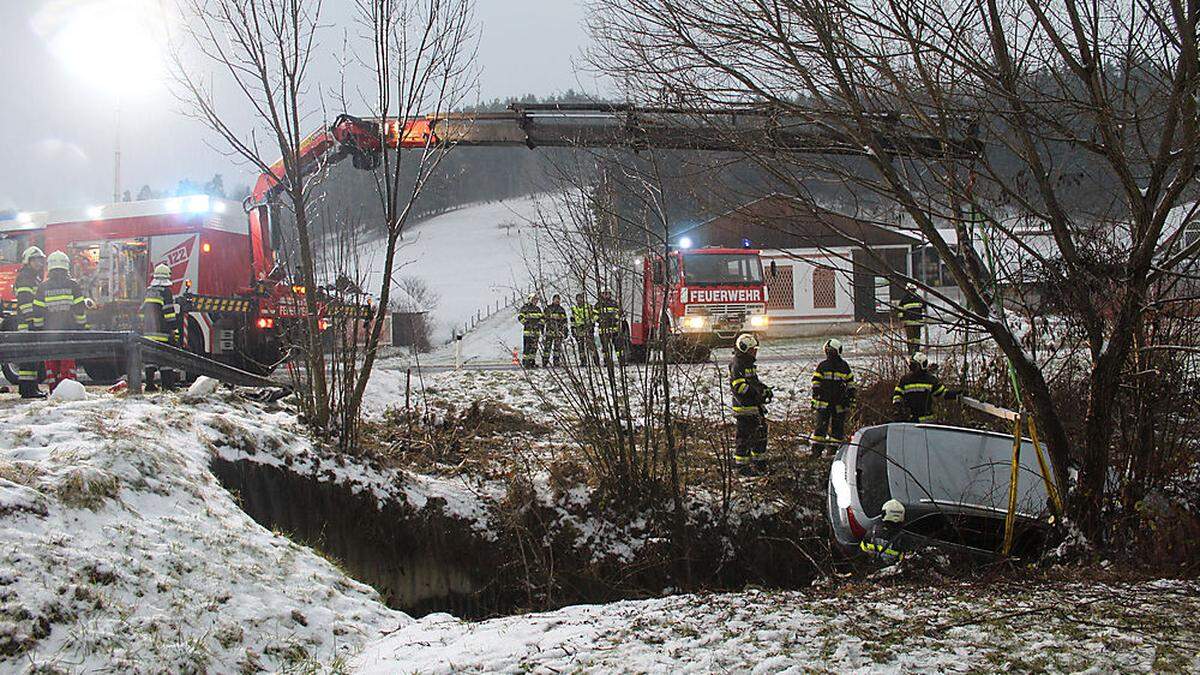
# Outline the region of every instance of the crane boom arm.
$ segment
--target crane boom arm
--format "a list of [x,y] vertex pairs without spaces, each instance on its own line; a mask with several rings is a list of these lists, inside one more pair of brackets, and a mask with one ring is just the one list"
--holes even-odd
[[[351,156],[356,168],[375,169],[386,149],[462,146],[475,147],[570,147],[621,148],[637,151],[651,148],[705,151],[743,151],[753,149],[774,152],[864,156],[872,151],[841,132],[826,117],[797,115],[759,107],[736,106],[704,109],[659,108],[606,104],[515,104],[507,111],[491,113],[452,113],[404,118],[359,118],[344,114],[303,141],[296,159],[302,176]],[[952,141],[909,131],[899,115],[881,114],[875,117],[885,132],[877,136],[884,153],[935,159],[969,157],[978,152],[979,144],[967,136]],[[255,265],[260,269],[270,269],[269,247],[265,246],[267,209],[285,186],[286,166],[282,158],[260,177],[247,203]]]

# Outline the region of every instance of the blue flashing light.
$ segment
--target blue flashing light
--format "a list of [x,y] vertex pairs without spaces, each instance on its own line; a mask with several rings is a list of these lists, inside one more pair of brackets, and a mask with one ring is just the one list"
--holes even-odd
[[751,243],[749,237],[743,237],[741,241],[742,248],[747,249],[751,248]]
[[679,249],[690,249],[693,244],[692,240],[688,237],[684,237],[680,238],[679,243]]

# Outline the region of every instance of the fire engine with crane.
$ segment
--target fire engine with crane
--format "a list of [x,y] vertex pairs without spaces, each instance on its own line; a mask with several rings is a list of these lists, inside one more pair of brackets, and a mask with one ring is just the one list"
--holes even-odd
[[[247,221],[227,202],[201,195],[107,205],[66,213],[21,214],[0,224],[0,299],[11,303],[12,283],[22,250],[30,244],[70,253],[77,263],[76,276],[89,282],[95,303],[89,318],[94,328],[130,328],[154,266],[162,261],[172,267],[175,292],[181,297],[186,348],[260,372],[269,372],[283,356],[280,333],[289,323],[306,318],[305,288],[289,281],[274,257],[273,244],[279,240],[279,199],[289,176],[282,158],[261,175],[243,205]],[[586,103],[580,104],[514,105],[506,112],[428,115],[409,118],[361,118],[343,114],[302,141],[296,160],[299,173],[305,177],[349,157],[357,169],[377,169],[384,152],[435,147],[598,147],[640,151],[652,148],[703,151],[742,151],[759,146],[775,152],[865,155],[867,150],[820,119],[809,119],[763,107],[734,105],[707,109],[660,108]],[[644,262],[642,305],[668,306],[671,330],[685,335],[710,334],[719,339],[741,330],[765,327],[765,289],[756,250],[710,250],[669,254],[665,262],[646,255]],[[908,131],[899,115],[880,118],[893,129],[877,138],[884,152],[936,158],[957,157],[976,151],[973,141],[954,143]],[[629,329],[635,344],[648,345],[658,326],[644,307]],[[320,297],[317,307],[322,319],[338,311],[366,319],[371,309],[361,305],[341,305]],[[742,271],[740,280],[708,278],[700,270],[712,270],[720,257]],[[97,380],[111,380],[119,365],[83,362],[84,368]],[[656,263],[671,280],[655,281]],[[666,299],[666,288],[677,288],[680,295]]]

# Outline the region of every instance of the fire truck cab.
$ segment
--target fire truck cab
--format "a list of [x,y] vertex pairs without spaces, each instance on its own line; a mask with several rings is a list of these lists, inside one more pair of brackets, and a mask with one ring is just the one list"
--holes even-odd
[[770,325],[766,309],[767,292],[759,249],[707,247],[692,249],[672,250],[668,254],[650,253],[641,258],[641,292],[634,299],[634,319],[630,327],[630,340],[633,353],[639,357],[654,346],[664,330],[668,331],[668,348],[683,356],[706,358],[711,347],[731,345],[739,333],[762,332]]
[[[14,219],[0,222],[0,301],[13,302],[13,280],[21,264],[21,252],[30,245],[37,245],[47,253],[63,250],[71,259],[72,273],[94,305],[89,311],[89,325],[98,331],[139,329],[137,317],[153,268],[161,263],[171,267],[173,293],[177,298],[184,293],[230,298],[225,307],[215,303],[210,311],[187,311],[182,328],[186,348],[243,366],[247,360],[262,362],[279,354],[274,333],[247,319],[256,275],[245,216],[236,203],[200,195],[121,203],[87,208],[20,214]],[[115,379],[120,364],[84,361],[82,365],[93,380],[104,381]],[[4,330],[11,330],[14,320],[6,319]]]

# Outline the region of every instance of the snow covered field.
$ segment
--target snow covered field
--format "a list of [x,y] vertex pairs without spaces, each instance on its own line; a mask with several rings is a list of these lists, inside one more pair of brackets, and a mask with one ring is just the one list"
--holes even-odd
[[408,618],[381,605],[374,590],[349,578],[317,554],[259,526],[244,513],[208,470],[216,419],[251,430],[278,429],[258,414],[219,402],[190,406],[176,404],[173,395],[128,402],[93,393],[88,401],[5,403],[0,425],[0,593],[0,671],[59,671],[224,672],[318,668],[339,663],[384,629]]
[[864,583],[845,588],[841,593],[760,592],[684,596],[565,608],[558,611],[468,623],[444,614],[430,615],[369,646],[354,664],[365,673],[420,672],[439,673],[462,672],[860,672],[864,673],[1033,671],[1078,672],[1192,671],[1199,668],[1200,584],[1159,580],[1142,584],[968,585],[879,587]]
[[[264,528],[245,515],[208,469],[209,458],[248,459],[353,483],[383,499],[403,499],[418,510],[431,503],[486,531],[490,523],[478,500],[493,486],[393,470],[371,472],[337,461],[302,436],[294,415],[221,393],[195,404],[164,394],[133,402],[93,391],[85,401],[21,403],[6,398],[0,428],[0,566],[0,673],[44,669],[65,671],[220,672],[343,670],[368,672],[753,671],[817,670],[871,672],[1035,670],[1184,671],[1200,668],[1200,585],[1194,582],[933,584],[861,580],[799,592],[750,592],[677,596],[467,622],[437,613],[416,621],[381,604],[376,594],[312,551]],[[480,396],[533,405],[519,390],[521,372],[429,373],[425,384],[428,395],[459,404]],[[808,365],[771,364],[762,371],[780,387],[806,396]],[[618,533],[611,546],[627,543],[631,535]]]
[[[538,266],[538,231],[530,225],[540,220],[538,213],[554,209],[553,200],[546,196],[530,196],[463,208],[416,223],[406,230],[397,252],[397,279],[411,276],[422,279],[440,298],[432,314],[435,325],[434,342],[439,343],[449,338],[453,327],[460,326],[480,309],[507,302],[513,292],[527,292],[530,286],[530,270]],[[370,287],[377,288],[383,267],[385,241],[363,244],[360,265],[374,273],[368,280]],[[505,336],[515,341],[520,331],[514,322]]]

